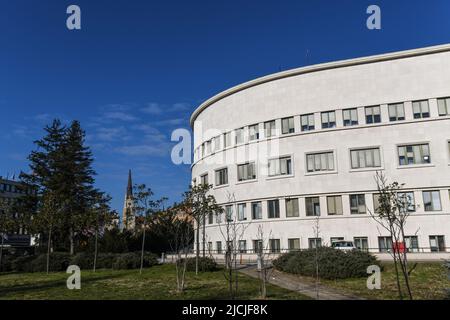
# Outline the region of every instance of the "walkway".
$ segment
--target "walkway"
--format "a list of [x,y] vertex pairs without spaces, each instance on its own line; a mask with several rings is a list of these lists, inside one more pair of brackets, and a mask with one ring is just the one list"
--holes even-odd
[[[299,276],[280,272],[274,269],[268,282],[274,285],[300,293],[311,298],[316,299],[317,297],[315,284],[308,283],[303,280]],[[340,293],[336,290],[319,284],[319,300],[363,300],[362,298],[354,296],[344,294]],[[256,266],[247,266],[240,269],[239,271],[245,274],[255,278],[259,278],[259,273],[256,268]]]

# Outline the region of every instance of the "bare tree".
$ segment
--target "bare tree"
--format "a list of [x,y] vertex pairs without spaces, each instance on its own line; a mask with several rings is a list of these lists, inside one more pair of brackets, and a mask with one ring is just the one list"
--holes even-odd
[[316,277],[315,281],[316,293],[316,299],[319,299],[320,284],[319,263],[319,254],[318,249],[319,251],[318,239],[320,239],[320,216],[318,215],[317,214],[314,221],[313,232],[315,239],[315,267]]
[[272,273],[273,273],[273,269],[269,263],[267,262],[271,253],[269,240],[271,236],[271,232],[269,232],[269,236],[266,238],[263,226],[259,224],[257,232],[257,245],[255,248],[255,252],[257,255],[257,262],[259,274],[260,282],[260,292],[261,298],[265,299],[267,296],[267,284]]
[[392,250],[387,250],[393,258],[396,276],[396,280],[399,298],[403,300],[403,294],[400,279],[400,271],[403,277],[409,299],[413,300],[409,277],[415,266],[409,270],[407,255],[407,249],[405,246],[405,225],[410,214],[409,207],[414,205],[402,190],[404,185],[397,182],[388,183],[387,179],[383,173],[377,171],[375,177],[378,193],[378,206],[373,213],[368,209],[369,213],[376,222],[389,233],[393,246]]

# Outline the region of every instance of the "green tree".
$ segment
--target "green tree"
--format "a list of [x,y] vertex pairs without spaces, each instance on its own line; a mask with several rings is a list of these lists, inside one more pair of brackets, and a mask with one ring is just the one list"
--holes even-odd
[[0,198],[0,235],[1,239],[0,244],[0,272],[2,269],[2,259],[3,255],[4,241],[8,233],[14,230],[17,225],[14,214],[12,203],[10,199],[4,198]]

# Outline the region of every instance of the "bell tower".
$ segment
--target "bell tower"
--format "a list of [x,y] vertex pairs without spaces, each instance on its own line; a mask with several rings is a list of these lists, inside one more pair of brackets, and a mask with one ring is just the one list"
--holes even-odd
[[133,231],[135,228],[135,220],[134,203],[133,192],[132,177],[131,170],[129,170],[128,181],[123,211],[122,217],[123,217],[122,225],[122,229],[125,230]]

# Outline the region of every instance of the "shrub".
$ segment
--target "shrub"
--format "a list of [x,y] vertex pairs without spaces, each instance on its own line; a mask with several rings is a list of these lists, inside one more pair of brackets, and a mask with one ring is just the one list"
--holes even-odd
[[[68,253],[59,252],[55,252],[50,254],[49,265],[49,271],[56,272],[62,271],[66,271],[70,263],[71,259]],[[31,264],[33,272],[45,272],[47,263],[47,254],[41,254],[34,259]]]
[[[207,272],[216,271],[218,268],[217,264],[214,259],[207,257],[199,257],[199,271]],[[196,270],[196,258],[194,257],[192,258],[187,258],[187,262],[186,267],[187,267],[187,271],[195,272]],[[181,265],[184,261],[184,258],[180,261]]]
[[14,257],[10,255],[3,255],[1,262],[0,268],[0,272],[8,272],[12,271],[12,263],[14,259]]
[[[141,252],[133,252],[135,253],[130,253],[118,254],[112,265],[113,269],[118,269],[116,270],[125,269],[136,269],[140,268],[141,260]],[[154,254],[146,252],[145,251],[144,256],[143,267],[150,267],[158,263],[157,258]]]
[[33,272],[32,265],[32,261],[37,258],[35,257],[37,256],[30,255],[28,256],[22,256],[15,258],[12,262],[12,271],[17,272],[26,272],[28,273]]
[[117,256],[116,254],[110,253],[99,253],[97,257],[97,264],[96,268],[101,269],[111,269],[113,268],[113,264]]
[[76,254],[71,260],[71,265],[77,265],[82,270],[88,270],[93,268],[94,258],[94,254],[89,253],[85,252],[83,252]]
[[[338,279],[362,277],[367,276],[367,267],[371,265],[381,265],[375,257],[368,253],[356,250],[347,252],[328,247],[322,247],[317,249],[319,269],[319,277],[326,279]],[[307,276],[316,276],[316,249],[309,249],[303,251],[293,252],[282,255],[273,262],[274,267],[280,271]]]

